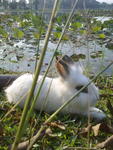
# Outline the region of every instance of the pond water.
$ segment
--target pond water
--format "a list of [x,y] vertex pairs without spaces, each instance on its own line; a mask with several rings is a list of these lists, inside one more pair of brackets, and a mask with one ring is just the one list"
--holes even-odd
[[[79,63],[83,65],[83,67],[90,71],[91,72],[95,73],[97,72],[113,60],[113,52],[109,50],[104,46],[106,45],[100,45],[95,41],[89,41],[86,45],[84,44],[78,43],[78,45],[75,44],[70,41],[63,43],[61,43],[58,49],[58,52],[64,54],[66,54],[75,58],[80,55],[83,56],[83,57],[79,59]],[[0,44],[0,68],[2,68],[6,70],[17,72],[33,72],[35,68],[36,53],[37,47],[32,44],[33,42],[33,40],[31,40],[27,42],[25,40],[21,40],[19,41],[15,41],[15,43],[13,46],[2,42]],[[48,47],[44,61],[42,69],[42,71],[43,73],[46,69],[56,47],[57,44],[58,43],[49,41]],[[113,66],[106,71],[107,74],[113,74]],[[40,54],[42,47],[43,49],[44,41],[44,40],[41,40],[40,44],[40,48],[39,52]]]
[[106,21],[110,20],[111,18],[112,20],[112,17],[108,17],[107,15],[107,17],[103,16],[97,16],[99,17],[94,17],[97,21],[101,21],[103,23]]
[[[61,43],[58,49],[58,53],[65,54],[71,56],[81,64],[85,69],[94,74],[98,72],[113,60],[113,51],[108,49],[104,43],[100,44],[99,44],[98,40],[86,40],[86,37],[82,37],[78,35],[79,36],[76,36],[74,40],[72,40],[66,41]],[[16,40],[12,41],[4,42],[0,39],[0,68],[10,71],[19,72],[32,72],[35,70],[36,54],[37,48],[36,44],[33,43],[36,42],[33,38],[29,38],[31,39]],[[47,50],[43,65],[41,70],[43,73],[46,69],[55,49],[57,44],[57,42],[51,41],[49,41]],[[98,20],[102,21],[102,23],[107,20],[111,19],[111,17],[94,17]],[[109,74],[109,75],[113,74],[113,66],[106,70],[105,74]],[[44,45],[44,40],[41,40],[40,42],[39,53],[38,51],[39,55]],[[53,65],[52,64],[51,71],[55,70]],[[105,39],[108,40],[109,43],[109,39]]]

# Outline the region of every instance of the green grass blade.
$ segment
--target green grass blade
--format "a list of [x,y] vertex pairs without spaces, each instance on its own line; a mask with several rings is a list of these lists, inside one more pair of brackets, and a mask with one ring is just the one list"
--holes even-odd
[[29,120],[30,116],[33,111],[34,106],[40,94],[41,89],[44,82],[46,76],[48,72],[54,58],[54,56],[58,48],[60,43],[61,43],[62,38],[69,23],[71,19],[73,14],[78,1],[79,0],[76,0],[71,11],[69,16],[67,20],[64,28],[61,35],[55,50],[53,55],[51,59],[48,67],[45,73],[42,81],[36,96],[35,97],[32,103],[29,111],[27,115],[26,120]]
[[38,65],[37,65],[34,78],[32,86],[26,101],[25,104],[22,115],[19,126],[17,131],[15,140],[12,146],[12,150],[16,150],[17,147],[22,135],[23,134],[26,123],[26,117],[29,110],[29,106],[31,102],[31,98],[32,99],[35,88],[38,78],[40,71],[43,61],[46,51],[48,43],[52,28],[54,21],[54,19],[57,7],[59,0],[55,0],[55,1],[51,17],[47,33],[45,39],[44,47],[41,54]]

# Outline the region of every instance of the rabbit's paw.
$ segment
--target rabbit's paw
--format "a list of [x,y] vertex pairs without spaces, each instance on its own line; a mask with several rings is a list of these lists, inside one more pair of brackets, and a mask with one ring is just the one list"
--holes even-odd
[[103,111],[102,111],[99,109],[95,107],[91,107],[89,110],[89,111],[91,118],[93,118],[97,120],[103,120],[107,117],[106,116]]

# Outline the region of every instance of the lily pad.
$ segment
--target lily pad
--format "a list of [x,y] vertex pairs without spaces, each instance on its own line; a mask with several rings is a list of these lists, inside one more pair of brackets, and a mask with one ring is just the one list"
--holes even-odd
[[8,42],[10,41],[7,42],[5,43],[11,46],[15,45],[14,44],[13,42]]
[[79,59],[85,59],[87,57],[83,54],[74,54],[70,57],[75,61],[79,61]]
[[20,54],[16,55],[18,61],[20,61],[24,56],[24,54]]
[[109,50],[113,50],[113,42],[110,42],[106,44],[106,48],[111,49]]
[[103,56],[103,52],[102,51],[98,51],[96,52],[92,52],[90,55],[90,57],[94,59],[97,58],[102,57]]

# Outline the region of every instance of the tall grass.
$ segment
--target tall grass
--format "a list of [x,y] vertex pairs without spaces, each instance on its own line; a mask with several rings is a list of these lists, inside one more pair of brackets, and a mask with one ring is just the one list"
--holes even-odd
[[75,8],[77,4],[78,0],[76,0],[76,1],[73,6],[72,11],[71,11],[66,23],[64,28],[60,37],[57,45],[55,50],[54,51],[53,55],[51,59],[47,69],[43,77],[43,79],[38,91],[35,97],[34,96],[34,101],[32,102],[31,107],[28,113],[26,120],[29,120],[30,116],[30,115],[32,112],[35,104],[40,94],[41,89],[45,79],[49,70],[53,60],[56,52],[58,48],[63,36],[68,25],[73,15]]
[[[52,14],[49,25],[45,40],[44,47],[41,54],[38,64],[36,65],[36,69],[32,86],[31,90],[30,90],[26,101],[25,104],[22,115],[18,129],[15,140],[12,147],[12,150],[16,150],[16,149],[21,138],[25,130],[29,119],[33,110],[35,103],[38,98],[43,84],[46,76],[49,70],[49,69],[54,57],[57,50],[67,27],[71,19],[76,5],[78,1],[79,0],[76,0],[72,10],[68,18],[65,26],[62,32],[61,37],[60,37],[56,48],[54,52],[53,56],[50,61],[49,65],[45,74],[43,78],[43,80],[39,89],[36,96],[34,98],[34,92],[35,88],[38,78],[40,71],[44,58],[46,52],[49,39],[51,33],[52,27],[54,23],[54,18],[57,12],[57,11],[59,0],[55,0],[54,6],[53,9]],[[61,110],[65,107],[78,95],[79,95],[82,90],[83,90],[90,84],[101,74],[108,68],[113,64],[113,62],[112,61],[109,65],[100,72],[85,86],[78,92],[68,100],[55,112],[49,117],[41,127],[40,129],[33,139],[31,139],[31,141],[28,147],[28,150],[30,150],[31,149],[33,145],[39,137],[42,131],[46,128],[46,124],[52,120]],[[30,103],[31,105],[30,109],[29,110]],[[33,100],[32,104],[31,101],[31,100]]]
[[[44,0],[44,6],[42,10],[41,19],[41,23],[39,29],[39,36],[37,44],[36,55],[38,55],[40,43],[42,32],[43,22],[43,18],[45,7],[45,2],[47,1]],[[38,61],[37,63],[37,58],[36,56],[35,65],[35,71],[36,69],[37,65]]]
[[59,0],[55,0],[53,9],[49,25],[48,30],[46,35],[45,40],[44,46],[42,52],[37,66],[36,69],[33,82],[31,89],[29,92],[27,99],[25,103],[22,115],[19,126],[17,132],[15,140],[12,146],[12,150],[16,150],[17,147],[23,133],[24,133],[26,122],[29,120],[26,120],[26,118],[29,108],[32,98],[33,100],[33,95],[38,78],[40,71],[43,61],[46,51],[48,43],[52,28],[54,22],[54,18],[56,13],[57,7]]

